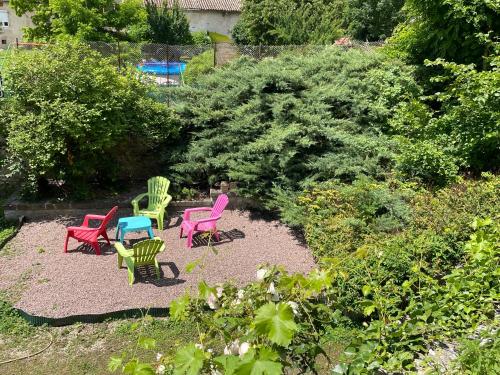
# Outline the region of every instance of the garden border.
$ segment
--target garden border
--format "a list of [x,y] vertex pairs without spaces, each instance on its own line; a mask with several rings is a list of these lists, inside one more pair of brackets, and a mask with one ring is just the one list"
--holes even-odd
[[0,251],[4,248],[9,241],[10,241],[17,235],[25,221],[25,216],[20,216],[18,219],[18,223],[17,227],[13,233],[0,242]]
[[14,307],[14,310],[24,319],[30,324],[36,327],[46,325],[54,327],[68,326],[77,323],[87,323],[91,324],[96,323],[101,323],[107,320],[139,318],[148,315],[159,318],[162,317],[170,317],[170,310],[168,307],[162,308],[137,308],[104,313],[100,314],[90,314],[74,315],[58,318],[51,318],[40,316],[30,314],[21,309]]

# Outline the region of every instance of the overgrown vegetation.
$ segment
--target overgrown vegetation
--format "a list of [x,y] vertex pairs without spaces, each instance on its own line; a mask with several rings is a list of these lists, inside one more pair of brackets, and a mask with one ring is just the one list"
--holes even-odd
[[175,115],[165,106],[153,100],[150,94],[153,88],[143,83],[134,71],[120,73],[97,53],[81,44],[64,43],[29,52],[19,51],[8,63],[5,76],[5,86],[10,95],[8,99],[0,102],[2,116],[0,120],[7,134],[7,153],[10,172],[24,177],[24,188],[26,193],[35,194],[43,191],[49,179],[64,183],[64,187],[80,197],[87,196],[93,183],[107,184],[111,181],[128,177],[139,162],[144,163],[150,152],[177,133]]
[[344,181],[352,181],[363,173],[379,179],[389,171],[395,160],[396,143],[385,135],[394,108],[420,92],[412,76],[412,69],[376,53],[330,47],[321,52],[290,56],[259,62],[243,59],[198,81],[196,86],[178,90],[176,101],[182,103],[179,112],[184,122],[184,139],[189,139],[181,155],[174,154],[174,167],[177,181],[189,184],[193,182],[210,185],[217,181],[230,179],[239,182],[239,191],[261,199],[269,198],[275,188],[294,189],[304,187],[311,182],[338,178]]

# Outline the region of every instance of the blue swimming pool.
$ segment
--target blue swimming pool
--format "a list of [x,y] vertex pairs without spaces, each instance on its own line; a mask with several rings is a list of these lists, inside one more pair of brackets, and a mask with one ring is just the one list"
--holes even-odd
[[163,61],[161,62],[152,62],[142,63],[137,65],[137,69],[143,72],[148,74],[163,75],[179,75],[185,71],[186,67],[186,63],[181,61],[177,62],[168,61]]

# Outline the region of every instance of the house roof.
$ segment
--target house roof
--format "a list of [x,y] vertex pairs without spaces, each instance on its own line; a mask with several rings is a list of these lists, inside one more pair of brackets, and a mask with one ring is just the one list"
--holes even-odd
[[[186,10],[217,11],[237,12],[241,12],[242,6],[242,0],[178,0],[181,8]],[[169,6],[173,4],[175,0],[167,0],[169,5]]]

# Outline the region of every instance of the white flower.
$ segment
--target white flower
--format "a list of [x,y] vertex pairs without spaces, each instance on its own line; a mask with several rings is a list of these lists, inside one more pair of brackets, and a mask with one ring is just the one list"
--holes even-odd
[[222,375],[222,374],[219,370],[215,369],[212,369],[211,374],[212,375]]
[[203,350],[204,348],[202,344],[197,343],[196,345],[195,343],[195,347],[198,349]]
[[213,353],[213,349],[210,348],[208,349],[207,350],[208,353]]
[[163,354],[161,353],[157,353],[156,356],[156,361],[158,362],[163,358]]
[[250,348],[250,344],[247,342],[243,342],[245,343],[242,343],[239,349],[238,355],[241,357],[248,352]]
[[162,364],[160,365],[159,365],[156,371],[156,374],[163,375],[165,373],[166,367]]
[[218,305],[217,297],[212,293],[211,292],[209,296],[207,299],[207,303],[212,310],[215,310],[219,308],[219,303]]
[[225,347],[224,350],[224,354],[227,355],[234,355],[238,354],[240,349],[239,340],[237,339],[230,344],[230,345]]
[[217,296],[219,298],[221,298],[223,294],[224,288],[220,286],[216,288]]
[[271,282],[271,283],[267,291],[268,294],[271,294],[271,300],[275,302],[279,301],[280,298],[279,295],[276,291],[275,287],[274,282]]
[[264,280],[265,277],[268,271],[268,270],[264,268],[257,270],[257,280],[261,281]]
[[287,304],[292,308],[294,315],[300,315],[299,307],[298,303],[297,303],[293,301],[288,301]]
[[244,295],[244,291],[245,290],[241,289],[240,290],[239,289],[237,293],[237,297],[239,300],[243,299]]

